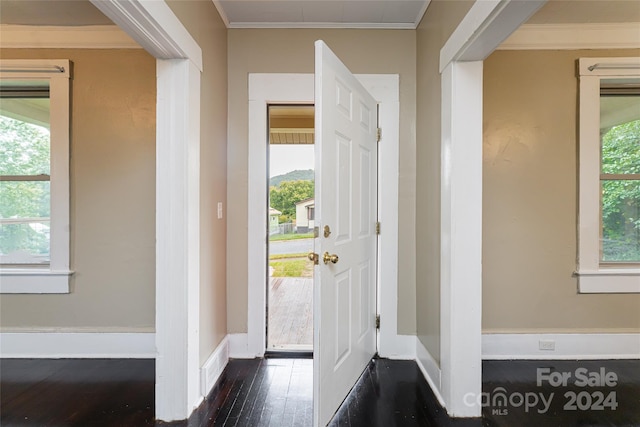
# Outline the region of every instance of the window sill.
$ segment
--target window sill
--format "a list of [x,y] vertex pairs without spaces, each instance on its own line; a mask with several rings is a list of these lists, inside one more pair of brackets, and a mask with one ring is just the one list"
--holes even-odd
[[640,269],[635,268],[631,269],[624,269],[618,268],[616,269],[603,269],[591,271],[579,271],[574,274],[578,277],[578,287],[579,293],[640,293]]
[[0,293],[5,294],[64,294],[70,292],[69,280],[74,271],[64,271],[44,269],[14,268],[6,268],[0,270]]

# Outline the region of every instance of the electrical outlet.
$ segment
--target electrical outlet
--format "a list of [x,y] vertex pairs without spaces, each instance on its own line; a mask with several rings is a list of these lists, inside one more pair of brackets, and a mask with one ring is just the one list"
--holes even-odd
[[555,341],[553,340],[539,340],[539,349],[541,350],[554,351],[555,349]]
[[218,202],[217,205],[217,217],[218,219],[222,219],[223,215],[223,206],[222,202]]

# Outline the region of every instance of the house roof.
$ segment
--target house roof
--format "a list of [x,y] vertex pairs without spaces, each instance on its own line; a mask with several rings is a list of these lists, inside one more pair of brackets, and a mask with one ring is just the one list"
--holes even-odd
[[269,208],[269,215],[281,215],[282,213],[282,212],[274,208],[270,207]]
[[306,199],[300,201],[294,204],[297,206],[303,204],[309,204],[314,202],[314,197]]

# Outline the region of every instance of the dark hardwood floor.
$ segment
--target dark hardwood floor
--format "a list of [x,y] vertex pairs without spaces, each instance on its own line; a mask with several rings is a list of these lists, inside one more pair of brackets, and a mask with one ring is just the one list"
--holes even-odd
[[0,426],[154,426],[154,412],[155,364],[154,360],[91,359],[0,359]]
[[[489,399],[488,405],[483,408],[484,427],[505,427],[520,426],[524,427],[549,426],[567,427],[590,426],[613,426],[636,427],[640,426],[640,360],[585,360],[581,361],[483,361],[483,391]],[[500,398],[500,394],[507,397],[506,405]]]
[[[373,359],[329,426],[375,426],[527,427],[640,426],[640,361],[484,361],[483,366],[483,419],[450,419],[438,404],[415,362]],[[0,426],[104,426],[141,427],[167,424],[154,422],[154,360],[49,360],[1,359],[0,364]],[[209,396],[187,421],[170,424],[182,426],[310,426],[312,421],[312,359],[255,359],[251,360],[232,360]],[[553,382],[564,374],[567,384]],[[573,392],[577,398],[571,402]]]

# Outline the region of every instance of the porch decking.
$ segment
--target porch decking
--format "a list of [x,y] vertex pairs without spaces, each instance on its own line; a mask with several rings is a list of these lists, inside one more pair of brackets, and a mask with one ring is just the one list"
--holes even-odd
[[313,278],[271,277],[269,283],[268,316],[268,350],[303,350],[307,351],[312,350],[313,342]]

